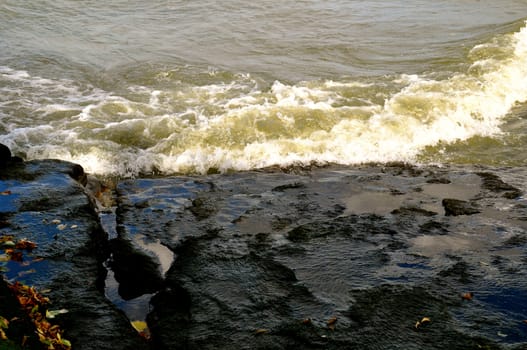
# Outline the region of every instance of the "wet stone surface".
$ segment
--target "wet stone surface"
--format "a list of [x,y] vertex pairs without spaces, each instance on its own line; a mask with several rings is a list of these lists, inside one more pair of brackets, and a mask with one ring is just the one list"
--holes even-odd
[[158,263],[158,269],[152,273],[163,276],[160,285],[154,284],[147,319],[152,336],[151,345],[156,349],[425,349],[523,349],[527,344],[527,253],[527,201],[524,196],[527,173],[524,169],[494,169],[418,168],[396,164],[390,166],[369,166],[361,168],[336,167],[266,171],[193,177],[123,180],[117,187],[117,229],[119,237]]
[[[102,263],[107,257],[108,247],[106,234],[102,229],[92,201],[85,191],[83,184],[86,176],[80,166],[65,162],[49,160],[45,161],[6,163],[0,169],[0,237],[12,237],[12,241],[27,240],[36,244],[35,249],[18,251],[19,255],[15,260],[0,250],[0,265],[2,276],[11,282],[19,281],[35,288],[51,301],[47,310],[66,310],[51,321],[64,330],[63,338],[68,339],[74,349],[146,349],[146,344],[133,329],[123,313],[108,301],[102,292],[106,273]],[[3,282],[0,292],[0,315],[11,320],[7,335],[17,344],[21,344],[24,336],[30,337],[23,342],[31,349],[48,348],[40,343],[30,322],[20,315],[20,309]]]
[[[45,292],[55,310],[69,310],[55,319],[75,349],[510,349],[524,349],[527,345],[527,201],[525,197],[527,172],[523,169],[418,168],[401,164],[379,166],[272,169],[234,174],[135,179],[118,182],[114,190],[88,179],[80,166],[58,161],[23,162],[10,160],[0,171],[0,235],[26,239],[37,244],[35,249],[22,252],[21,260],[1,259],[2,274],[11,281],[22,281]],[[145,321],[149,327],[150,341],[146,341],[133,329],[130,321]],[[11,302],[0,305],[0,312],[11,317],[19,317]],[[10,330],[19,337],[28,326],[22,317],[18,325]],[[11,301],[5,285],[0,284],[0,298]],[[27,340],[38,347],[38,339]]]

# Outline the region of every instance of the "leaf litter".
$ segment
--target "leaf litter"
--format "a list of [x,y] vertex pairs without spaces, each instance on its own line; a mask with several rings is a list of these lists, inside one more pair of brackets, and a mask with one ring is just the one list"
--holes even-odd
[[[62,337],[63,331],[60,326],[49,322],[47,318],[52,318],[59,314],[69,312],[65,309],[50,311],[46,309],[50,302],[49,298],[44,296],[33,287],[24,284],[17,281],[13,283],[8,283],[8,287],[13,293],[17,299],[22,309],[31,321],[34,326],[40,342],[45,345],[47,349],[62,350],[67,350],[71,349],[71,343],[66,339]],[[3,330],[8,328],[9,322],[2,322],[7,320],[0,315],[0,338],[7,339],[7,336]]]

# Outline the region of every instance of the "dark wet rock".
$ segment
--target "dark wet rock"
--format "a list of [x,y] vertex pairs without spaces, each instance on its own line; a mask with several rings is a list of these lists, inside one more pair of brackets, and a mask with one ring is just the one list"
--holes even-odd
[[286,218],[278,217],[272,221],[271,224],[272,229],[276,231],[279,231],[289,226],[293,223],[293,220],[290,218],[284,217]]
[[420,232],[427,234],[435,234],[444,235],[448,233],[448,228],[442,223],[437,221],[431,220],[426,222],[419,226]]
[[204,198],[197,198],[192,201],[192,206],[188,208],[195,216],[197,218],[200,220],[203,220],[208,218],[216,212],[218,212],[214,202],[208,199]]
[[404,242],[400,241],[393,241],[389,243],[388,244],[386,247],[386,251],[392,252],[408,248],[408,244]]
[[527,244],[527,233],[521,233],[523,234],[518,234],[510,238],[505,241],[505,244],[511,246],[522,246]]
[[390,192],[390,194],[396,196],[400,195],[404,195],[406,193],[398,189],[391,189]]
[[0,229],[2,229],[9,226],[10,225],[9,222],[5,221],[0,221]]
[[[355,293],[355,303],[346,314],[354,323],[356,336],[353,348],[368,349],[385,349],[392,348],[398,339],[405,338],[408,342],[405,349],[478,349],[482,348],[499,349],[498,345],[488,340],[460,333],[453,325],[451,314],[447,311],[452,302],[447,299],[434,296],[429,289],[422,287],[412,287],[383,285],[378,288],[362,291]],[[420,322],[425,318],[425,322]]]
[[4,276],[11,280],[21,280],[41,291],[46,291],[45,296],[49,298],[53,309],[65,309],[69,312],[58,316],[52,320],[64,329],[64,338],[70,340],[74,349],[138,349],[145,348],[145,343],[132,328],[129,322],[118,309],[105,298],[103,291],[106,270],[103,266],[103,262],[107,257],[107,235],[102,229],[96,212],[83,186],[77,180],[83,181],[79,166],[71,163],[53,160],[18,162],[6,168],[0,168],[0,190],[9,193],[0,197],[0,215],[9,223],[0,229],[0,235],[11,235],[18,239],[24,238],[36,243],[37,247],[31,251],[23,251],[22,262],[10,261],[5,264]]
[[[498,245],[504,249],[511,246],[503,232],[494,229],[510,216],[520,217],[522,211],[517,202],[502,202],[509,212],[491,211],[493,216],[473,215],[470,222],[454,215],[442,216],[436,215],[443,205],[442,190],[452,193],[465,186],[470,176],[463,172],[416,171],[395,165],[391,167],[359,169],[316,169],[288,174],[265,172],[205,177],[202,182],[216,184],[213,192],[208,185],[198,188],[195,179],[183,177],[148,183],[148,192],[157,193],[149,208],[134,208],[123,219],[129,226],[143,232],[142,215],[151,215],[152,208],[164,208],[163,215],[147,222],[152,235],[174,251],[175,260],[167,273],[164,286],[152,300],[152,312],[147,316],[155,348],[172,349],[236,349],[240,348],[365,349],[392,348],[417,349],[501,349],[503,343],[517,346],[527,340],[527,334],[518,329],[518,317],[513,309],[494,302],[502,290],[493,289],[493,279],[501,286],[515,286],[526,275],[522,268],[527,260],[517,257],[489,270]],[[400,191],[395,207],[384,214],[363,212],[355,197],[384,201],[393,189]],[[465,215],[480,207],[493,208],[495,198],[481,196],[469,202],[446,200],[447,205],[454,204],[455,213]],[[433,176],[451,181],[440,181],[441,191],[424,190],[418,193],[411,189],[426,187]],[[125,197],[133,203],[147,199],[139,194],[146,189],[135,185]],[[194,206],[212,205],[215,209],[200,217],[187,208],[194,200]],[[462,303],[461,291],[477,291],[478,302]],[[176,205],[170,200],[170,189],[183,189]],[[502,231],[522,232],[521,219]],[[520,282],[521,286],[508,293],[515,296],[527,289],[527,283]],[[486,242],[482,232],[497,232],[493,241]],[[497,334],[498,327],[504,333],[515,335],[506,341]],[[433,321],[416,328],[415,324],[427,316]],[[505,313],[511,320],[499,326]],[[476,187],[462,196],[478,193]],[[513,240],[518,246],[524,248],[525,242]]]
[[513,199],[520,197],[522,194],[522,192],[516,189],[517,190],[508,191],[503,194],[503,196],[504,198]]
[[469,271],[469,267],[467,263],[463,261],[459,261],[452,266],[447,269],[443,270],[438,273],[441,278],[453,278],[457,279],[460,283],[469,283],[471,275]]
[[420,208],[416,207],[401,207],[401,208],[393,210],[391,213],[395,215],[413,215],[434,216],[438,214],[438,213]]
[[502,181],[498,175],[488,172],[478,172],[477,175],[479,175],[483,182],[483,188],[496,193],[504,192],[503,197],[510,199],[516,198],[522,195],[522,191],[515,187]]
[[[527,343],[527,329],[522,328],[527,304],[527,260],[521,253],[527,245],[523,239],[525,208],[522,198],[509,199],[483,187],[470,169],[426,169],[400,164],[348,167],[272,169],[238,174],[137,179],[121,181],[115,188],[115,235],[109,247],[102,231],[93,230],[89,244],[77,244],[70,231],[73,220],[94,207],[74,192],[55,192],[49,187],[36,200],[19,199],[0,216],[7,223],[1,230],[22,229],[46,234],[50,243],[34,250],[61,273],[48,284],[59,301],[56,305],[73,311],[59,317],[63,325],[72,325],[64,336],[79,340],[94,334],[92,343],[76,346],[82,348],[139,348],[143,347],[121,313],[118,317],[101,292],[104,273],[101,262],[112,253],[111,267],[121,289],[136,288],[123,293],[127,299],[143,293],[142,299],[157,290],[146,309],[152,349],[498,349],[521,348]],[[461,214],[437,215],[442,209],[444,196],[457,198],[445,201]],[[505,169],[507,178],[525,178],[525,169]],[[135,307],[134,299],[118,304],[126,312]],[[473,301],[463,300],[461,294],[468,291],[474,292]],[[486,209],[470,218],[461,216],[480,208]],[[16,184],[0,182],[0,192]],[[51,213],[38,211],[39,206],[56,209]],[[59,214],[63,230],[52,223]],[[40,175],[36,169],[29,175],[41,182]],[[72,182],[70,167],[61,174],[69,174],[67,183]],[[60,197],[69,197],[68,205],[61,205]],[[53,187],[63,188],[64,183],[55,181]],[[435,178],[451,182],[430,183]],[[100,276],[91,285],[89,276]],[[85,277],[81,282],[74,279],[76,274]],[[108,328],[107,334],[99,334],[100,328]],[[84,313],[88,302],[96,303]],[[415,327],[425,317],[431,319]]]
[[434,177],[432,178],[427,180],[426,183],[431,184],[448,184],[452,182],[447,178],[440,178]]
[[144,201],[135,203],[134,206],[135,208],[140,209],[144,209],[150,207],[150,204],[148,200],[146,200]]
[[332,218],[337,217],[343,215],[346,209],[346,207],[340,204],[335,204],[333,207],[325,211],[324,214],[328,217]]
[[287,238],[294,242],[301,242],[330,235],[340,235],[348,237],[351,239],[367,239],[368,236],[380,234],[393,235],[398,234],[390,226],[390,224],[383,218],[379,216],[373,215],[357,216],[354,215],[346,217],[340,217],[329,221],[312,223],[296,227],[287,233]]
[[406,175],[413,177],[419,176],[423,174],[423,170],[416,166],[412,164],[404,162],[390,162],[383,165],[381,171],[387,173],[397,176]]
[[306,186],[304,183],[296,182],[294,183],[277,186],[271,190],[273,191],[282,192],[289,189],[299,189],[306,188]]
[[86,186],[88,181],[87,176],[87,175],[84,171],[83,167],[77,164],[74,164],[71,169],[69,173],[70,176],[75,180],[81,184],[81,185]]
[[0,144],[0,165],[1,165],[5,166],[7,163],[11,161],[11,153],[10,149],[6,146],[2,144]]
[[[235,253],[212,248],[218,238],[210,240],[206,239],[191,240],[177,249],[178,258],[167,274],[166,289],[160,292],[153,300],[154,310],[148,317],[156,348],[163,349],[220,349],[271,346],[281,348],[287,344],[292,346],[302,344],[294,341],[294,334],[279,335],[290,327],[290,323],[299,323],[294,312],[287,305],[292,302],[301,304],[315,302],[304,287],[294,285],[297,281],[293,271],[267,257],[254,254],[240,256]],[[262,337],[256,335],[257,329],[269,329]]]
[[442,200],[442,204],[444,208],[445,212],[445,216],[473,215],[474,214],[480,213],[480,210],[476,208],[474,204],[466,201],[456,199],[446,198]]

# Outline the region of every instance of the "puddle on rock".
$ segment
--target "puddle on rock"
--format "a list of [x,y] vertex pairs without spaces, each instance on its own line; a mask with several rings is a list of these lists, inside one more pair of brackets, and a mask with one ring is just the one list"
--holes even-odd
[[[151,309],[150,301],[154,294],[144,294],[138,297],[128,300],[123,299],[119,293],[119,283],[116,279],[114,273],[109,266],[106,266],[107,270],[107,275],[105,281],[105,296],[126,315],[132,324],[138,321],[146,321],[146,318]],[[134,234],[133,241],[136,246],[148,252],[157,257],[161,274],[164,277],[171,265],[174,257],[173,252],[169,249],[161,244],[158,240],[149,242],[146,236],[139,234]],[[100,213],[101,224],[108,235],[108,239],[114,239],[118,237],[116,225],[115,207],[114,209]]]
[[470,237],[457,236],[449,235],[451,236],[426,235],[413,238],[413,250],[418,254],[430,257],[461,251],[463,252],[470,251],[476,251],[486,247],[486,243],[480,240]]
[[153,294],[145,294],[139,297],[129,300],[122,299],[118,292],[119,284],[116,279],[112,270],[108,269],[107,277],[105,283],[105,294],[108,299],[122,311],[123,311],[130,321],[144,321],[147,315],[150,311],[150,300],[153,296]]
[[144,250],[149,252],[156,256],[159,262],[160,266],[160,272],[164,279],[166,273],[170,267],[173,261],[174,257],[174,253],[169,249],[165,246],[160,243],[159,239],[153,241],[149,239],[145,236],[140,234],[135,234],[133,238],[133,242],[138,246]]
[[343,199],[347,210],[342,215],[373,213],[373,214],[384,215],[400,207],[403,202],[404,198],[403,196],[395,196],[388,192],[362,192],[347,198]]

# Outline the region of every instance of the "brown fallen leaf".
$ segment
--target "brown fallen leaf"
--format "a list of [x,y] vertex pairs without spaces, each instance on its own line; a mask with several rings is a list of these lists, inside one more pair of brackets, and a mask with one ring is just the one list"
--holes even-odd
[[306,318],[302,320],[302,324],[307,325],[311,324],[312,322],[311,318]]
[[1,192],[0,191],[0,195],[4,195],[5,196],[10,195],[13,193],[9,190],[6,190]]
[[260,328],[262,329],[256,329],[255,332],[256,335],[262,335],[267,333],[270,331],[267,329]]
[[335,316],[331,317],[331,318],[327,320],[327,324],[329,329],[334,330],[336,326],[337,318],[338,317]]
[[31,251],[31,250],[35,249],[37,245],[33,242],[26,239],[22,239],[18,241],[15,246],[16,249],[25,250]]
[[337,322],[337,317],[334,316],[327,320],[327,324],[329,325],[334,324]]
[[472,300],[474,295],[473,294],[472,292],[465,292],[467,293],[463,293],[461,297],[463,300],[467,300],[468,301]]
[[32,322],[35,327],[36,334],[38,335],[40,342],[47,346],[47,349],[62,350],[71,350],[71,343],[66,339],[62,338],[63,331],[59,325],[52,325],[47,319],[41,310],[45,310],[50,301],[47,297],[45,297],[34,288],[18,282],[16,282],[8,285],[9,289],[14,293],[17,298],[20,305]]
[[23,256],[22,252],[12,249],[6,249],[5,252],[9,257],[12,261],[22,262],[23,260]]

